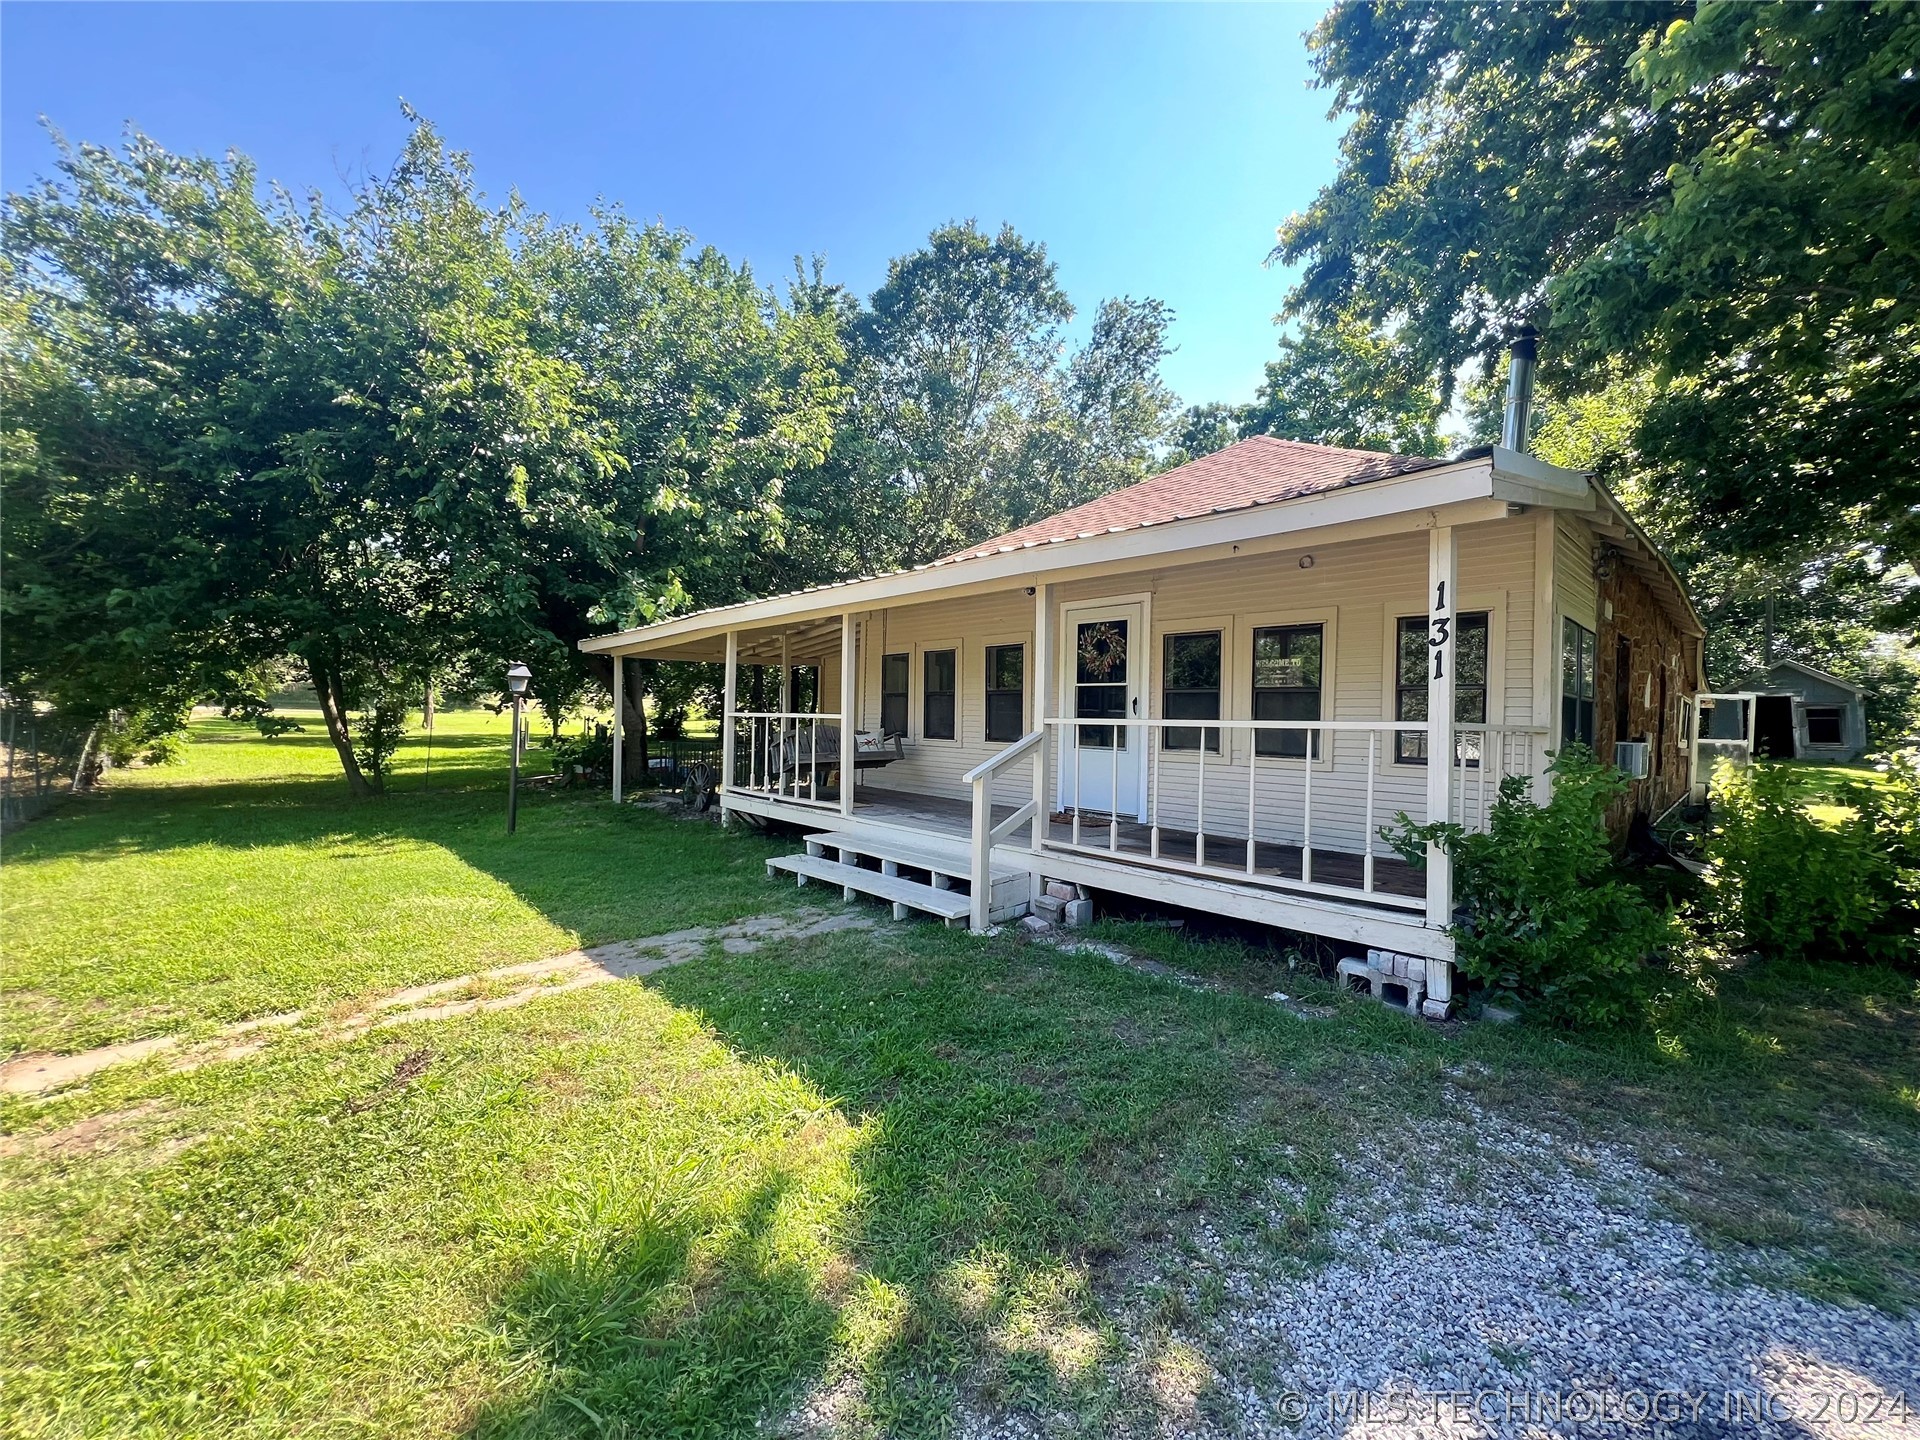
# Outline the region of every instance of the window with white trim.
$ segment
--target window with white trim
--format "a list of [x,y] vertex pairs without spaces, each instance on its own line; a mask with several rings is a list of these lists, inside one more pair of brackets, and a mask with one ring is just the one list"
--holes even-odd
[[[1462,612],[1455,617],[1454,644],[1455,723],[1481,726],[1487,723],[1489,644],[1489,612]],[[1423,615],[1399,617],[1396,627],[1397,661],[1394,720],[1426,721],[1427,713],[1430,618]],[[1420,765],[1427,764],[1428,736],[1424,731],[1395,732],[1394,763]],[[1478,745],[1461,749],[1470,764]]]
[[[1165,635],[1163,641],[1162,694],[1161,716],[1166,720],[1220,720],[1223,672],[1223,638],[1220,630]],[[1163,749],[1196,751],[1203,747],[1216,755],[1221,750],[1220,727],[1167,727],[1161,731]]]
[[[1252,638],[1253,666],[1252,708],[1254,720],[1289,721],[1322,720],[1322,694],[1324,626],[1316,623],[1255,628]],[[1287,758],[1320,758],[1320,732],[1301,730],[1255,730],[1255,751],[1259,756]]]

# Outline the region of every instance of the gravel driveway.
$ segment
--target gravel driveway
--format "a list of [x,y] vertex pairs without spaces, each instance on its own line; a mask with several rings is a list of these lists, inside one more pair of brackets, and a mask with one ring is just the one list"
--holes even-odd
[[[1194,1238],[1202,1259],[1179,1279],[1193,1295],[1223,1286],[1227,1300],[1184,1334],[1168,1335],[1144,1323],[1145,1309],[1124,1320],[1135,1354],[1133,1383],[1160,1434],[1380,1437],[1920,1437],[1920,1323],[1860,1307],[1844,1308],[1744,1282],[1684,1227],[1658,1217],[1652,1176],[1632,1155],[1527,1128],[1458,1099],[1456,1114],[1477,1143],[1462,1155],[1446,1134],[1405,1132],[1348,1159],[1348,1216],[1332,1237],[1335,1260],[1300,1279],[1203,1229]],[[980,1427],[986,1433],[1031,1434],[1055,1425],[1004,1421]],[[1408,1159],[1423,1159],[1429,1183],[1407,1184]],[[1171,1348],[1187,1358],[1184,1366],[1164,1362]]]

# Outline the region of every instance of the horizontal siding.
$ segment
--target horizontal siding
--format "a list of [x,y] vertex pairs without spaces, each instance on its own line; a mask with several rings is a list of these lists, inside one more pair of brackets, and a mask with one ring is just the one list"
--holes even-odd
[[1598,606],[1598,588],[1593,573],[1592,547],[1594,543],[1591,530],[1578,518],[1563,512],[1555,515],[1555,594],[1560,612],[1573,618],[1588,629],[1597,632],[1599,623]]
[[[1420,533],[1317,547],[1312,568],[1301,569],[1297,552],[1130,573],[1057,587],[1060,603],[1133,595],[1149,596],[1148,713],[1159,715],[1158,670],[1163,636],[1185,630],[1221,628],[1226,634],[1225,717],[1250,717],[1252,630],[1260,625],[1315,620],[1327,626],[1327,719],[1384,720],[1392,715],[1391,626],[1397,617],[1425,613],[1428,537]],[[1031,637],[1033,602],[1021,589],[993,595],[893,609],[865,617],[860,633],[861,725],[877,729],[880,710],[880,655],[900,651],[914,656],[908,759],[868,776],[868,784],[964,799],[964,773],[1002,747],[984,741],[984,651],[991,642],[1028,644],[1028,724],[1032,717]],[[1490,612],[1489,719],[1492,723],[1533,723],[1534,522],[1511,520],[1457,530],[1460,609]],[[1335,736],[1312,775],[1314,844],[1357,851],[1366,835],[1366,735]],[[1304,782],[1302,762],[1262,757],[1255,766],[1257,830],[1262,839],[1299,843]],[[920,738],[921,654],[949,642],[960,646],[958,744]],[[1212,834],[1245,833],[1251,748],[1244,732],[1230,755],[1207,758],[1207,827]],[[1381,735],[1372,824],[1387,824],[1396,810],[1424,813],[1425,767],[1392,765],[1385,733]],[[1196,823],[1194,755],[1162,751],[1157,758],[1160,824],[1191,829]],[[996,800],[1019,804],[1029,794],[1029,767],[1020,764],[999,784]]]
[[[860,726],[878,730],[881,716],[881,657],[888,653],[907,653],[910,659],[909,733],[904,743],[907,758],[866,776],[864,782],[878,787],[958,798],[971,798],[971,789],[962,779],[968,771],[1005,747],[985,740],[985,652],[988,645],[1015,643],[1026,645],[1030,670],[1034,602],[1023,589],[877,612],[865,617],[860,633]],[[950,646],[958,649],[957,742],[927,740],[922,734],[923,653]],[[1019,804],[1031,796],[1031,768],[1022,764],[1007,772],[995,790],[997,802]],[[1027,723],[1031,723],[1032,680],[1029,673]]]

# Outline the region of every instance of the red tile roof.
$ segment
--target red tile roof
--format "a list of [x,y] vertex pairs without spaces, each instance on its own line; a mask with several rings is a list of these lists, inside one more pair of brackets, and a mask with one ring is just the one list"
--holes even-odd
[[1262,435],[1249,438],[1177,468],[936,561],[937,566],[1018,549],[1290,500],[1441,465],[1445,461],[1309,444]]

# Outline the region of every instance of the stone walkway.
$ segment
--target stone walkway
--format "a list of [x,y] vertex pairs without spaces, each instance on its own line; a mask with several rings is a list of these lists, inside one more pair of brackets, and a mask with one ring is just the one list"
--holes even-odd
[[873,919],[854,912],[815,916],[763,915],[721,926],[696,928],[568,952],[545,960],[518,963],[395,992],[325,1012],[293,1011],[232,1024],[199,1041],[164,1035],[68,1054],[25,1054],[0,1064],[0,1094],[41,1095],[64,1089],[110,1067],[167,1055],[175,1072],[260,1053],[275,1035],[299,1029],[317,1039],[342,1040],[373,1030],[518,1007],[538,998],[614,981],[642,977],[699,957],[715,944],[727,954],[750,954],[768,943],[873,927]]

